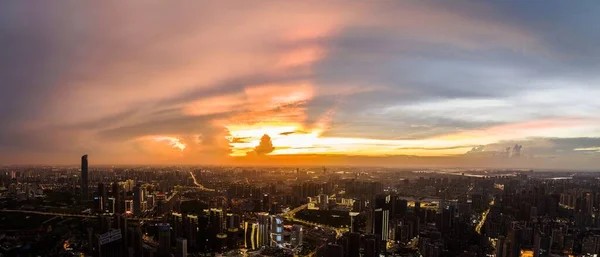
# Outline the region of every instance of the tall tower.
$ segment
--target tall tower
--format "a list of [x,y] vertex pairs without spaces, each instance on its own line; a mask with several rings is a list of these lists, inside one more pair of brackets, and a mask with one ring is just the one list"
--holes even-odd
[[81,157],[81,198],[83,201],[87,201],[89,196],[88,189],[89,189],[88,180],[88,163],[87,154]]
[[390,202],[391,198],[390,195],[381,195],[376,197],[375,202],[375,206],[373,218],[373,234],[377,235],[381,240],[386,241],[388,240],[389,226],[389,218]]
[[187,240],[184,238],[177,238],[176,241],[176,257],[187,257]]
[[159,250],[159,256],[164,257],[169,256],[170,254],[171,247],[170,230],[170,226],[168,223],[158,224]]
[[133,211],[134,215],[139,216],[141,215],[141,210],[142,192],[141,187],[140,185],[136,185],[133,189]]

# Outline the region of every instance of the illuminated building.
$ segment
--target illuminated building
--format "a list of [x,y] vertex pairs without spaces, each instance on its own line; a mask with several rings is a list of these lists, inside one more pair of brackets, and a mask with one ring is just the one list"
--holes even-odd
[[238,234],[241,221],[239,215],[230,213],[227,213],[226,228],[226,232],[228,236],[228,247],[230,250],[239,248],[238,247]]
[[266,213],[263,212],[258,214],[259,224],[259,236],[258,245],[259,247],[269,245],[270,239],[270,227],[271,229],[270,222],[270,216]]
[[356,217],[357,216],[361,213],[355,212],[351,212],[349,213],[350,217],[350,232],[358,232],[358,226],[355,225],[355,221]]
[[224,233],[218,233],[216,236],[215,248],[213,250],[214,252],[221,253],[225,251],[226,249],[226,244],[228,236]]
[[187,215],[184,219],[183,230],[184,228],[184,236],[187,240],[187,244],[191,247],[196,248],[197,242],[198,227],[198,223],[199,221],[198,216],[194,215]]
[[133,200],[126,200],[125,203],[125,213],[129,214],[133,213]]
[[255,250],[259,248],[260,247],[259,242],[259,224],[257,223],[253,223],[245,222],[244,225],[244,247],[249,250]]
[[109,199],[108,197],[107,206],[108,206],[107,211],[108,213],[113,214],[115,213],[116,203],[116,202],[115,198],[111,197]]
[[282,247],[283,245],[283,221],[281,217],[275,216],[271,216],[271,230],[270,245],[274,247]]
[[389,236],[389,226],[390,198],[389,194],[384,196],[378,196],[375,200],[374,213],[373,217],[374,221],[373,222],[373,234],[377,235],[382,241],[387,241]]
[[324,210],[328,210],[329,198],[329,196],[325,194],[320,194],[318,200],[319,198],[319,209]]

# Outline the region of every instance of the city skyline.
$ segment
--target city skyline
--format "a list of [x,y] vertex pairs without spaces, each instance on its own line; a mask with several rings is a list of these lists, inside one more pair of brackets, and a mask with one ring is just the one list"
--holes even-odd
[[596,73],[600,64],[600,51],[596,47],[600,34],[596,27],[600,5],[591,1],[574,5],[558,1],[520,3],[470,2],[437,3],[433,2],[273,2],[263,3],[202,1],[176,4],[157,2],[106,4],[67,2],[49,4],[0,3],[0,40],[3,44],[0,65],[0,165],[21,164],[76,164],[80,155],[90,154],[90,166],[115,164],[306,165],[356,165],[400,167],[466,167],[597,170],[600,163],[600,78]]

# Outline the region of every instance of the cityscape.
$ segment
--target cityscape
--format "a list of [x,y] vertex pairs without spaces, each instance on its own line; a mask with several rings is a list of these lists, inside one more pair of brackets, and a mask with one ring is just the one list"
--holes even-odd
[[98,1],[57,0],[49,1],[0,1],[0,257],[600,257],[600,6],[599,0],[555,0],[533,1],[336,0],[314,1],[290,0],[152,0]]
[[1,174],[0,201],[0,253],[4,256],[146,256],[152,257],[221,256],[333,256],[337,257],[410,256],[438,257],[443,256],[594,256],[600,252],[600,179],[594,172],[545,172],[529,170],[477,170],[443,169],[412,170],[408,169],[322,167],[280,168],[168,166],[116,167],[93,166],[93,156],[82,155],[80,167],[4,167]]

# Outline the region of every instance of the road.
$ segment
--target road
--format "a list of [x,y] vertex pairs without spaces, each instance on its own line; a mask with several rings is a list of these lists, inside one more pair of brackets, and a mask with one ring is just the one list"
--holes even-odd
[[194,182],[194,183],[200,190],[205,191],[215,191],[215,189],[210,189],[205,187],[197,182],[197,180],[193,173],[193,172],[189,171],[191,172],[189,172]]
[[481,219],[477,225],[475,229],[475,231],[479,234],[481,234],[481,230],[483,226],[484,225],[488,215],[491,209],[495,202],[494,199],[492,199],[489,205],[491,205],[482,213],[482,217]]
[[[61,213],[47,212],[36,211],[20,210],[9,210],[3,209],[5,210],[0,210],[0,212],[18,213],[31,214],[43,215],[54,216],[70,217],[89,218],[96,218],[99,216],[95,215],[74,214]],[[155,219],[151,218],[128,218],[128,220],[136,220],[151,221]]]

